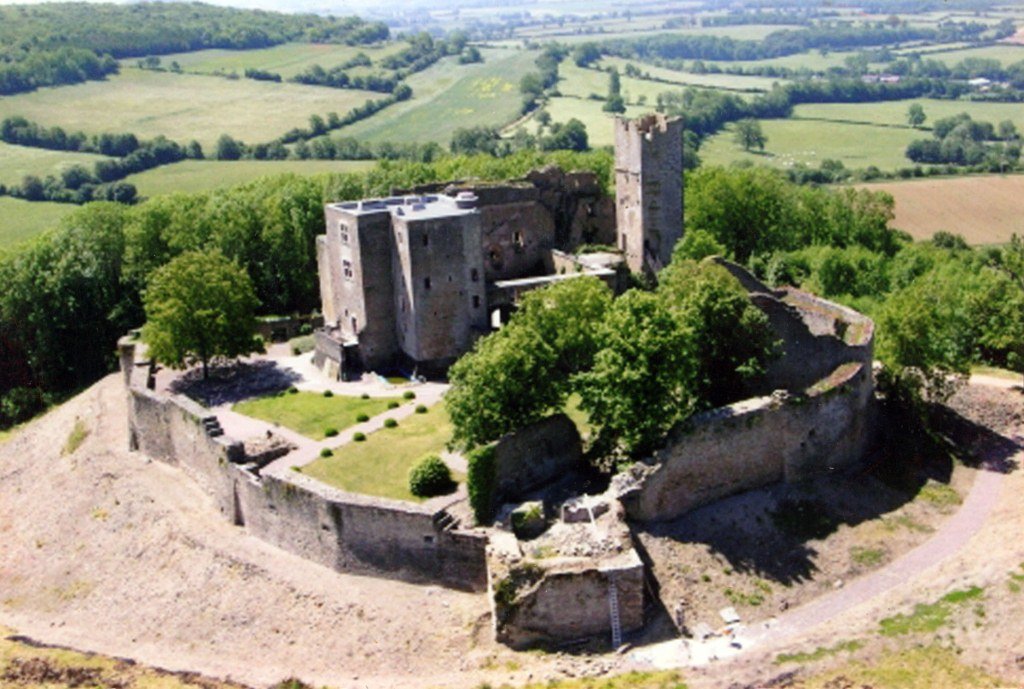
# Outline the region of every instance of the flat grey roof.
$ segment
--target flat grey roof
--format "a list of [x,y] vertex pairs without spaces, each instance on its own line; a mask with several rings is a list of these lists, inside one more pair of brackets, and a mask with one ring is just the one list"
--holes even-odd
[[401,217],[408,220],[423,220],[465,215],[477,212],[476,208],[463,208],[458,205],[455,198],[443,195],[431,195],[413,196],[401,196],[328,204],[329,207],[357,216],[368,215],[387,212],[396,217]]

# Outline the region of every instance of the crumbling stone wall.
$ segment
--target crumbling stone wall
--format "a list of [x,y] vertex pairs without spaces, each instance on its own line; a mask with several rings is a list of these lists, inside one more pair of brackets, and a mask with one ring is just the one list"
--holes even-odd
[[780,481],[798,481],[843,470],[858,463],[871,443],[873,389],[872,370],[860,362],[851,362],[840,366],[819,384],[798,395],[781,394],[747,400],[697,415],[673,430],[662,449],[613,480],[620,499],[630,517],[641,521],[666,521],[727,496]]
[[560,558],[520,561],[509,567],[502,567],[491,560],[491,591],[497,640],[518,649],[551,642],[560,643],[611,633],[610,600],[610,587],[614,585],[622,633],[639,630],[644,625],[644,567],[639,557],[632,549],[617,558],[601,560],[581,558]]
[[574,423],[565,414],[555,414],[501,438],[497,443],[494,450],[495,482],[494,500],[496,504],[520,498],[580,466],[582,461],[582,445],[580,436]]

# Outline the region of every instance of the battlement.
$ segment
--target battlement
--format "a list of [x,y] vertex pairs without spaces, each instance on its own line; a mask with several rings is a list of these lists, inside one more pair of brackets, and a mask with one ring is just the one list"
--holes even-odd
[[615,117],[616,136],[620,133],[650,142],[666,134],[681,134],[683,127],[683,117],[669,117],[662,113],[651,113],[632,120],[620,117]]

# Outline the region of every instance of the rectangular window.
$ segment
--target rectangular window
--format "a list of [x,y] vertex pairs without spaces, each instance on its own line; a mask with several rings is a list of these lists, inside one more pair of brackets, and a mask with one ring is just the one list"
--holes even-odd
[[429,237],[428,235],[425,231],[422,236],[422,242],[424,247],[428,246],[429,244]]
[[424,279],[424,287],[427,291],[431,289],[431,279],[428,277]]
[[345,279],[350,280],[353,278],[353,271],[351,262],[347,260],[343,260],[342,264],[343,266],[343,272]]
[[349,230],[349,226],[343,222],[339,223],[340,239],[342,243],[346,245],[350,243]]
[[481,301],[479,296],[475,294],[472,298],[473,308],[479,308],[480,306]]
[[479,274],[478,270],[474,268],[474,269],[471,270],[471,281],[474,282],[478,282],[479,280]]

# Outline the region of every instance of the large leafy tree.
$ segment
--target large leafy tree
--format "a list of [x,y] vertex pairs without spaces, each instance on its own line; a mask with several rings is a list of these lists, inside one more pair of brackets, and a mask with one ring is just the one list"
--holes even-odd
[[153,273],[143,297],[147,321],[141,333],[153,359],[174,367],[183,367],[195,359],[202,363],[204,379],[208,376],[208,363],[215,356],[235,357],[262,349],[259,341],[254,337],[256,308],[258,304],[251,281],[245,271],[217,251],[186,252]]
[[455,443],[468,447],[488,442],[536,420],[564,406],[572,375],[589,367],[598,348],[599,326],[611,302],[611,292],[596,278],[578,277],[525,294],[519,310],[501,330],[479,341],[473,351],[459,360],[448,372],[452,386],[445,399],[455,429]]
[[615,301],[599,332],[603,345],[596,355],[592,367],[574,377],[574,386],[581,396],[581,406],[598,429],[598,443],[609,452],[635,456],[653,450],[669,428],[696,408],[694,334],[682,326],[656,294],[632,289]]

